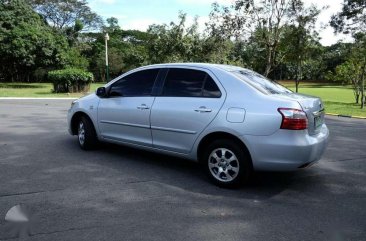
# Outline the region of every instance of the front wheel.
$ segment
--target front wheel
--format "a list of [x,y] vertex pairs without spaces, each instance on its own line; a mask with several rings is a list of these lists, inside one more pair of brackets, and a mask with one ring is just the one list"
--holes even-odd
[[242,146],[237,144],[235,141],[222,139],[224,140],[217,140],[211,143],[206,149],[204,155],[204,163],[206,171],[211,180],[217,185],[223,187],[236,187],[247,182],[249,178],[252,171],[251,159],[249,155],[245,149],[244,151]]
[[95,130],[92,122],[87,118],[83,116],[84,117],[81,117],[78,123],[78,142],[80,146],[83,150],[90,150],[95,148],[98,142]]

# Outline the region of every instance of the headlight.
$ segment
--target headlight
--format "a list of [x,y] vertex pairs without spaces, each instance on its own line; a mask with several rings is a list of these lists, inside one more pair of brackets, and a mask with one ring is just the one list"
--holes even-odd
[[76,104],[77,100],[73,100],[75,101],[72,101],[70,108],[70,109],[73,108],[74,105]]

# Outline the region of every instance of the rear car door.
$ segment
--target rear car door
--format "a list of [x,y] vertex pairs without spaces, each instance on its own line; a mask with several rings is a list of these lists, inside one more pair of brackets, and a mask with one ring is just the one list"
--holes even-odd
[[151,95],[153,87],[159,71],[159,69],[149,69],[135,72],[124,77],[112,84],[109,88],[109,97],[101,99],[98,108],[98,126],[103,139],[119,141],[148,146],[152,146],[152,140],[150,126],[150,116],[151,108],[155,98]]
[[181,153],[189,153],[191,150],[195,141],[199,135],[215,117],[223,104],[224,98],[223,89],[218,87],[219,83],[214,81],[214,76],[204,70],[192,68],[169,68],[165,80],[164,85],[160,93],[156,98],[151,113],[151,127],[153,139],[153,146],[158,148]]

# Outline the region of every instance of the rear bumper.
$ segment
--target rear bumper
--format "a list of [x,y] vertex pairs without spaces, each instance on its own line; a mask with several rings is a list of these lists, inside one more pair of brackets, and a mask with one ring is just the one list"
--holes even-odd
[[324,152],[328,143],[329,131],[324,123],[320,131],[317,135],[311,136],[308,134],[307,130],[300,131],[280,130],[270,136],[242,136],[243,143],[246,143],[252,158],[253,166],[255,170],[272,171],[294,171],[307,166],[319,160]]

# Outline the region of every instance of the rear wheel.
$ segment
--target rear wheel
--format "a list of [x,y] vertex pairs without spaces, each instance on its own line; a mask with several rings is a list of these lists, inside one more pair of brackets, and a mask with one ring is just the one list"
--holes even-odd
[[249,155],[246,150],[243,150],[242,146],[237,144],[236,142],[228,139],[223,139],[221,140],[217,140],[208,145],[205,150],[203,162],[206,172],[212,181],[217,185],[223,187],[236,187],[247,182],[249,178],[252,171],[251,159]]
[[78,124],[78,140],[80,147],[84,150],[90,150],[95,148],[98,142],[98,141],[95,130],[93,124],[89,119],[84,116],[82,116],[79,121]]

